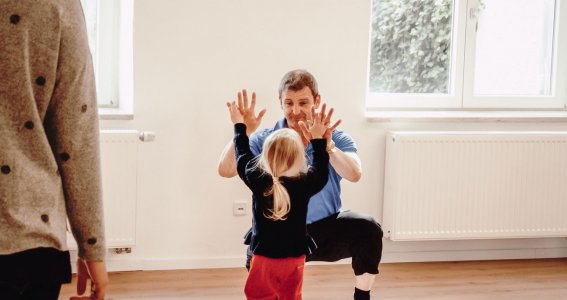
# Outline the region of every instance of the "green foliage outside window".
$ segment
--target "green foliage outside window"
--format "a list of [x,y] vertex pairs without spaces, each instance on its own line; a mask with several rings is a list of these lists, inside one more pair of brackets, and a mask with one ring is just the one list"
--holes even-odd
[[371,92],[398,93],[447,93],[449,88],[452,21],[453,5],[451,0],[373,0],[369,87]]

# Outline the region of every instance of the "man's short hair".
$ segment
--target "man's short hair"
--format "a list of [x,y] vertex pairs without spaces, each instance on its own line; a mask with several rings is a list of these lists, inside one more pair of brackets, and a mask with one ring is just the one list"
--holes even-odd
[[309,87],[311,91],[314,98],[319,94],[318,91],[317,82],[313,75],[307,71],[302,69],[298,69],[287,72],[283,77],[280,84],[279,89],[279,96],[281,100],[283,92],[287,92],[288,90],[297,91],[302,90],[305,86]]

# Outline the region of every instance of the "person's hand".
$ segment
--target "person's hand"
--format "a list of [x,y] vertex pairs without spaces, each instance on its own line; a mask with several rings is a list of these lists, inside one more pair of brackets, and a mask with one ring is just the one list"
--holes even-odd
[[247,134],[249,135],[253,133],[257,129],[261,123],[262,119],[265,114],[267,110],[263,108],[257,115],[255,114],[256,96],[255,92],[252,93],[252,98],[249,106],[248,96],[245,88],[240,92],[238,92],[238,108],[240,112],[243,117],[243,121],[247,128]]
[[310,140],[316,138],[326,138],[329,142],[331,135],[332,131],[342,122],[339,119],[333,126],[329,127],[329,126],[333,112],[333,108],[330,109],[328,114],[326,114],[326,104],[323,104],[320,112],[316,113],[314,108],[312,108],[311,119],[308,119],[306,123],[300,120],[299,124],[301,131],[303,135],[306,140]]
[[[77,279],[77,292],[78,296],[71,297],[70,300],[82,300],[89,299],[104,300],[108,283],[108,275],[106,269],[105,261],[85,261],[79,257],[77,264],[78,264]],[[87,279],[90,279],[91,283],[90,295],[86,296],[82,296],[85,292],[87,284]]]
[[240,111],[237,106],[236,102],[234,101],[230,102],[227,102],[226,104],[229,111],[230,117],[233,124],[242,123],[244,123],[244,119]]
[[332,126],[329,126],[331,122],[331,118],[334,111],[334,110],[335,109],[331,108],[328,115],[326,116],[325,123],[327,125],[327,129],[323,136],[323,138],[325,138],[327,142],[327,148],[329,148],[329,147],[332,142],[332,132],[341,124],[342,120],[340,119],[335,122]]
[[316,113],[314,107],[312,107],[311,112],[311,119],[307,119],[307,124],[302,121],[299,122],[299,126],[303,134],[307,139],[311,139],[322,138],[324,134],[328,127],[324,124],[324,118],[326,106],[323,103],[322,109],[320,113]]

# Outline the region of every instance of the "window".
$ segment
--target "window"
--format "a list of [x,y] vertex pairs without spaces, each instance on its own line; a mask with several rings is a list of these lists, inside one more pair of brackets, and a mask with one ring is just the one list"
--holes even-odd
[[132,113],[132,96],[133,92],[132,67],[133,0],[81,0],[86,20],[90,48],[93,59],[97,86],[97,98],[100,109],[106,109],[117,110],[123,113]]
[[499,109],[510,110],[565,109],[567,101],[567,1],[563,0],[373,0],[367,108],[431,109],[465,110],[474,109]]

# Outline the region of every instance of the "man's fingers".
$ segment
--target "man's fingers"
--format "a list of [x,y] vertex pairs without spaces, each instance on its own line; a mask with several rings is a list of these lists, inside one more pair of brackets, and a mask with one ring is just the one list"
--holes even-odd
[[237,107],[241,114],[244,114],[243,107],[243,99],[242,99],[243,97],[241,92],[238,92],[238,98]]
[[331,118],[333,114],[334,110],[332,107],[329,111],[328,115],[327,115],[325,120],[324,121],[325,124],[330,124]]
[[339,121],[338,119],[332,127],[331,126],[329,130],[332,132],[334,130],[339,126],[342,121],[342,120],[339,119]]
[[322,106],[320,114],[320,119],[322,122],[325,118],[326,104],[326,103],[323,103]]
[[264,109],[260,111],[257,118],[258,121],[261,121],[263,117],[267,111],[267,109]]
[[247,110],[248,108],[248,101],[247,90],[245,89],[242,90],[243,96],[243,110]]
[[311,116],[306,116],[306,121],[311,122],[316,118],[316,115],[314,106],[312,106],[311,109]]
[[256,103],[256,94],[254,91],[252,94],[252,98],[250,108],[249,108],[251,112],[254,112],[255,107]]

